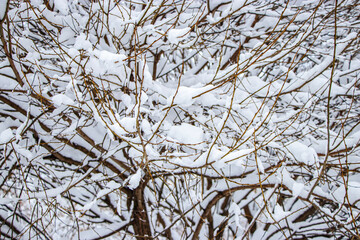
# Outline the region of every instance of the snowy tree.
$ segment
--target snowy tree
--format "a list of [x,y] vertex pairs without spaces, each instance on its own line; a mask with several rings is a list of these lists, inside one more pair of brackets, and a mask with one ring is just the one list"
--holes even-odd
[[360,235],[360,36],[360,6],[357,0],[311,1],[226,0],[222,1],[140,0],[2,0],[0,4],[0,85],[0,239],[287,239],[358,239]]

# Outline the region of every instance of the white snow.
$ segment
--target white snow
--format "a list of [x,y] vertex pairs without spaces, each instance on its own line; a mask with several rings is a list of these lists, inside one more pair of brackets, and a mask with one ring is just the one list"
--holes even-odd
[[7,4],[8,0],[0,0],[0,20],[4,19],[6,11]]
[[272,215],[275,220],[278,221],[279,221],[283,219],[291,213],[289,212],[285,212],[279,204],[276,204],[274,210],[274,214]]
[[309,19],[312,14],[311,12],[306,12],[301,14],[300,14],[296,17],[296,21],[304,21],[308,19]]
[[245,218],[243,217],[241,213],[242,213],[240,207],[236,203],[232,202],[229,209],[229,212],[234,214],[234,216],[235,222],[237,227],[240,228],[240,231],[243,230],[247,223]]
[[304,188],[304,184],[296,182],[293,183],[292,191],[292,195],[295,197],[299,196],[303,190]]
[[17,144],[14,144],[14,148],[16,151],[18,153],[26,158],[30,160],[31,159],[33,159],[33,155],[30,150],[27,149],[22,147]]
[[168,38],[170,42],[170,43],[174,44],[178,44],[181,40],[185,39],[187,34],[190,30],[190,28],[188,27],[180,29],[172,29],[168,31]]
[[141,180],[142,174],[142,170],[139,168],[135,174],[129,176],[125,182],[129,181],[128,182],[128,187],[131,189],[136,189],[139,185]]
[[235,11],[239,9],[244,6],[244,4],[248,1],[244,0],[232,0],[232,5],[231,7],[233,11]]
[[201,142],[204,141],[204,137],[203,139],[204,134],[202,129],[198,127],[191,125],[187,123],[182,123],[181,125],[177,126],[172,126],[168,132],[168,136],[176,140],[181,143],[186,144],[196,144]]
[[62,29],[59,36],[59,40],[60,42],[64,42],[71,39],[74,39],[75,35],[75,33],[70,27],[66,27]]
[[223,157],[223,160],[226,161],[232,161],[243,158],[244,157],[249,154],[253,151],[254,151],[253,147],[252,149],[243,149],[235,151],[232,152]]
[[0,144],[3,144],[9,142],[14,136],[11,129],[9,128],[1,132],[0,137]]
[[138,158],[142,157],[143,155],[143,153],[139,150],[133,147],[131,147],[129,151],[129,155],[130,157],[135,159]]
[[312,165],[316,163],[318,158],[317,155],[316,151],[311,147],[309,147],[299,142],[293,142],[286,147],[292,156],[298,161],[302,162],[306,164]]
[[73,105],[74,103],[74,101],[64,94],[58,94],[52,97],[52,99],[53,103],[58,107],[64,104],[65,105]]
[[[181,86],[180,88],[179,86],[178,92],[175,97],[174,104],[175,104],[186,107],[187,106],[191,106],[194,102],[193,96],[195,95],[195,89],[187,87]],[[169,97],[168,102],[170,99]]]
[[120,98],[122,103],[127,107],[130,108],[132,105],[132,100],[130,96],[126,94],[122,94]]
[[350,181],[348,182],[348,186],[346,186],[347,190],[347,192],[344,185],[340,186],[339,188],[334,191],[333,195],[335,199],[341,203],[345,202],[346,204],[349,201],[350,204],[354,204],[355,202],[359,203],[358,201],[360,198],[360,182]]
[[[110,129],[117,135],[120,136],[126,134],[126,132],[124,128],[117,123],[114,124],[110,125],[109,124]],[[110,131],[109,132],[110,134]]]
[[[175,96],[174,102],[173,103],[180,106],[184,107],[188,107],[192,105],[195,101],[194,97],[209,90],[214,86],[211,85],[207,85],[209,86],[201,87],[192,87],[180,86]],[[168,105],[170,105],[175,95],[171,95],[167,100]],[[210,102],[206,103],[211,105],[211,101],[208,101]],[[205,93],[202,97],[206,96],[206,94]],[[216,99],[217,98],[213,99],[216,100]]]
[[97,201],[95,200],[100,198],[108,194],[116,189],[120,188],[122,185],[118,183],[115,182],[115,181],[112,181],[108,182],[104,189],[101,189],[97,194],[96,199],[93,200],[93,201],[89,203],[90,208],[87,209],[90,209],[94,202],[95,202]]
[[141,129],[143,130],[145,135],[152,134],[151,126],[149,122],[145,119],[143,119],[141,123]]
[[137,118],[125,117],[121,119],[120,118],[119,122],[115,122],[114,124],[109,125],[109,126],[111,129],[113,131],[119,136],[129,133],[135,132],[136,130],[136,126]]
[[[13,213],[13,202],[21,200],[21,212],[30,222],[14,219],[14,224],[23,224],[21,234],[29,238],[46,230],[40,224],[38,232],[30,233],[32,210],[36,204],[48,205],[56,199],[58,209],[70,209],[68,214],[59,214],[54,227],[48,230],[49,238],[69,238],[126,238],[126,229],[134,233],[134,201],[127,200],[126,193],[129,189],[143,189],[153,238],[160,238],[165,229],[170,229],[176,239],[178,232],[190,233],[192,224],[198,225],[206,208],[222,192],[231,194],[228,202],[220,201],[230,211],[226,227],[235,231],[225,233],[224,238],[242,238],[249,226],[244,208],[248,206],[258,227],[248,238],[281,238],[283,229],[295,232],[301,228],[306,235],[313,230],[303,228],[304,224],[314,224],[325,213],[344,223],[351,210],[348,201],[356,208],[360,206],[360,175],[357,168],[359,161],[360,125],[357,125],[359,102],[353,99],[360,94],[358,83],[359,61],[356,23],[339,8],[339,26],[337,30],[335,64],[332,69],[335,42],[331,11],[334,5],[324,2],[311,21],[307,21],[314,6],[293,7],[289,5],[241,0],[189,1],[181,1],[158,8],[157,1],[138,1],[144,4],[126,4],[121,1],[49,0],[53,10],[46,7],[43,0],[17,1],[6,14],[6,0],[0,0],[0,17],[8,16],[17,23],[8,25],[16,44],[12,45],[14,56],[27,56],[22,63],[31,68],[20,72],[25,85],[20,85],[6,57],[0,62],[1,86],[0,147],[4,159],[0,173],[0,182],[9,179],[9,194],[0,198],[10,209],[0,208],[0,215],[5,218]],[[330,203],[320,207],[315,216],[300,222],[294,220],[311,206],[307,199],[316,205],[321,197]],[[334,166],[324,172],[324,177],[334,181],[319,181],[320,165],[326,158],[329,164],[342,165],[347,175]],[[48,112],[32,93],[39,93],[48,98],[55,110]],[[42,21],[47,31],[41,31],[35,36],[37,27],[27,23],[27,19],[36,20],[37,16],[50,21]],[[216,206],[210,209],[216,230],[222,222],[221,209]],[[52,152],[77,161],[54,164]],[[65,224],[73,217],[79,217],[80,229]],[[27,186],[29,191],[19,195],[11,186]],[[41,217],[46,228],[54,215],[50,212]],[[7,171],[21,166],[32,178],[23,178],[21,171]],[[197,238],[204,238],[208,229],[205,222]],[[182,219],[191,219],[190,226],[176,224]],[[277,202],[280,192],[290,197],[285,201]],[[327,106],[331,106],[330,121],[327,125]],[[291,223],[290,230],[282,220],[287,217]],[[159,213],[165,223],[157,226]],[[237,60],[231,58],[241,46]],[[37,37],[50,40],[34,43]],[[145,183],[145,171],[152,179]],[[22,69],[18,59],[14,59],[17,68]],[[73,201],[76,205],[72,216],[71,205]],[[323,16],[328,16],[329,21],[322,23]],[[332,77],[331,91],[329,96],[330,77]],[[44,169],[37,178],[38,168]]]
[[54,8],[64,15],[68,14],[69,10],[68,4],[68,0],[55,0],[54,3]]
[[[101,227],[99,226],[91,228],[88,229],[90,230],[85,230],[80,232],[79,239],[85,239],[83,240],[91,239],[95,239],[100,237],[103,236],[111,235],[114,231],[128,224],[127,220],[122,222],[118,222],[110,224],[109,224],[105,227]],[[63,239],[65,238],[60,238]]]
[[[104,50],[98,52],[99,58],[102,61],[109,63],[114,63],[123,61],[126,57],[125,55],[121,54],[117,54]],[[93,51],[96,52],[98,51]]]
[[125,117],[120,120],[121,127],[122,126],[126,131],[130,132],[134,132],[136,131],[136,127],[137,119],[135,118],[129,117]]
[[87,50],[92,48],[92,46],[91,42],[87,39],[86,35],[82,33],[83,34],[81,34],[77,37],[75,41],[74,48],[78,50],[83,49]]

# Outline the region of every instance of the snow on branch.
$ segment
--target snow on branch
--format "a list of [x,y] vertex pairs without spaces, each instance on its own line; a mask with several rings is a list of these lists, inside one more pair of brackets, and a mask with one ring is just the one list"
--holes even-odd
[[360,56],[359,5],[356,0],[342,1],[230,1],[195,0],[191,1],[40,0],[22,1],[0,1],[0,150],[0,235],[2,239],[273,239],[355,239],[359,237],[360,190]]

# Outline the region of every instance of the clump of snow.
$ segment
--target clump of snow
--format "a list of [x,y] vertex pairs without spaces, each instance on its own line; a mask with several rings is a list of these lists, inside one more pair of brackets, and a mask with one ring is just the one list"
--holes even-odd
[[73,40],[75,36],[75,32],[69,27],[64,27],[61,31],[59,36],[59,40],[60,42],[64,42],[68,40]]
[[136,130],[136,124],[137,120],[138,119],[129,117],[125,117],[120,120],[121,127],[122,126],[126,131],[131,132],[135,132]]
[[[194,97],[209,90],[213,87],[212,85],[208,85],[208,86],[198,88],[194,87],[190,87],[182,86],[179,87],[177,92],[173,103],[180,106],[185,107],[191,106],[195,101]],[[168,102],[169,106],[174,96],[172,96],[167,99],[167,104]],[[203,95],[204,96],[207,94]]]
[[312,14],[311,12],[304,12],[306,13],[302,13],[298,15],[297,14],[296,20],[299,21],[304,21],[310,18]]
[[127,108],[131,107],[132,103],[132,100],[130,96],[126,94],[122,94],[120,98],[122,103],[127,107],[129,107]]
[[248,76],[242,83],[242,87],[240,88],[243,88],[245,92],[252,93],[256,93],[256,95],[262,96],[266,96],[270,94],[275,94],[280,88],[281,90],[281,86],[275,82],[274,82],[271,84],[268,83],[264,81],[260,78],[256,76]]
[[121,124],[117,123],[114,123],[116,124],[109,125],[110,129],[117,135],[120,136],[126,134],[126,132],[124,128],[119,125]]
[[[228,161],[240,160],[242,158],[251,153],[251,152],[255,150],[253,148],[251,149],[243,149],[235,151],[232,152],[227,154],[227,155],[223,157],[223,161],[227,162]],[[239,166],[241,166],[242,161],[237,161]]]
[[239,205],[233,202],[232,202],[230,206],[229,211],[231,214],[232,212],[234,216],[233,217],[235,220],[236,226],[240,228],[240,231],[242,231],[244,230],[244,226],[246,226],[247,222],[246,218],[244,217],[243,216],[240,208]]
[[86,49],[91,49],[92,47],[92,45],[90,41],[88,40],[87,39],[86,35],[82,33],[83,34],[81,34],[77,37],[75,41],[74,48],[78,50],[83,49],[88,50]]
[[273,217],[276,221],[280,221],[285,218],[292,213],[290,212],[288,212],[284,211],[280,205],[276,204],[276,206],[274,208],[274,214],[272,215]]
[[121,54],[117,54],[104,50],[100,51],[99,52],[99,58],[100,60],[108,63],[115,62],[119,62],[123,61],[126,57],[125,55]]
[[179,87],[177,95],[175,96],[174,103],[175,104],[186,107],[187,106],[191,106],[194,102],[195,100],[193,99],[194,93],[194,89],[192,88],[182,86],[180,87]]
[[191,30],[190,29],[188,26],[187,28],[177,29],[173,29],[169,30],[168,34],[168,38],[170,42],[170,43],[174,44],[178,44],[179,42],[187,37],[187,33]]
[[245,5],[247,1],[243,0],[233,0],[232,3],[232,7],[231,7],[233,11],[235,11],[239,9]]
[[110,189],[111,190],[117,189],[121,187],[121,184],[118,183],[112,180],[113,181],[108,182],[108,185],[107,183],[106,188]]
[[7,4],[8,0],[0,0],[0,20],[3,20],[5,16]]
[[[123,69],[123,61],[126,57],[125,55],[121,54],[114,53],[106,50],[91,50],[91,44],[88,40],[86,43],[86,47],[79,47],[87,50],[92,53],[91,54],[89,60],[86,66],[86,69],[93,72],[93,74],[100,76],[104,74],[120,74],[121,76]],[[80,35],[76,40],[77,42],[80,37],[80,42],[82,40]],[[76,42],[74,46],[80,48],[78,47]]]
[[128,154],[129,154],[130,157],[135,159],[137,158],[141,158],[143,155],[143,153],[139,150],[133,147],[131,147]]
[[54,2],[54,9],[57,10],[64,15],[67,15],[69,11],[68,2],[68,0],[57,0],[55,1]]
[[64,104],[65,105],[70,105],[74,104],[74,101],[64,94],[58,94],[52,97],[52,99],[53,103],[58,107]]
[[[95,204],[96,200],[97,199],[98,199],[108,194],[116,189],[120,188],[121,186],[122,185],[118,183],[112,180],[113,181],[108,182],[104,189],[101,189],[97,194],[96,199],[93,201]],[[92,206],[91,202],[90,204],[89,203],[90,207]],[[89,207],[88,209],[90,209]]]
[[143,131],[145,135],[153,134],[152,133],[151,126],[149,122],[145,119],[143,119],[141,123],[141,128]]
[[128,182],[128,188],[132,189],[132,190],[137,188],[139,185],[141,180],[142,174],[142,170],[139,168],[135,174],[131,175],[127,178],[125,182]]
[[[348,186],[343,185],[341,186],[333,192],[334,199],[340,202],[343,202],[348,203],[353,204],[359,200],[360,198],[360,183],[358,182],[353,181],[349,181],[347,185]],[[347,192],[346,190],[345,188],[347,188]]]
[[3,144],[9,142],[14,136],[11,129],[9,128],[1,132],[0,137],[0,144]]
[[168,132],[168,136],[180,142],[180,143],[189,144],[196,144],[202,142],[204,138],[204,134],[202,129],[198,127],[185,123],[180,124],[182,125],[176,126],[172,126]]
[[305,145],[299,142],[294,142],[286,146],[291,155],[298,161],[302,162],[306,164],[312,165],[316,163],[318,158],[317,155],[316,151],[312,148]]
[[120,121],[115,123],[111,125],[109,125],[112,131],[119,136],[136,131],[136,122],[137,122],[136,118],[126,117],[125,117],[120,120]]
[[296,182],[294,182],[292,189],[292,195],[295,197],[299,196],[304,188],[304,184]]
[[155,158],[159,157],[159,153],[150,145],[146,145],[146,152],[148,157],[155,157]]
[[20,146],[16,144],[14,144],[14,148],[16,151],[16,152],[25,157],[28,159],[33,159],[33,155],[32,152],[27,149]]

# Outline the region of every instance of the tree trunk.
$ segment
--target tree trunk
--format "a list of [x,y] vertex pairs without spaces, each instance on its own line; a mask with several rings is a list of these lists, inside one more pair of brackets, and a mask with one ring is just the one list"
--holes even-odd
[[145,240],[152,239],[152,237],[151,230],[146,207],[144,196],[144,190],[145,184],[141,183],[134,191],[133,199],[134,203],[133,218],[133,226],[137,239],[142,240],[147,239]]

